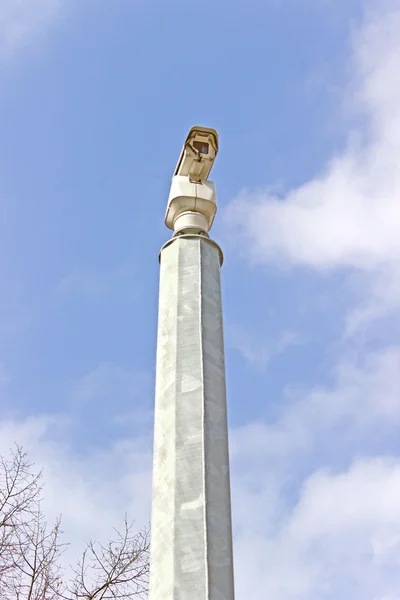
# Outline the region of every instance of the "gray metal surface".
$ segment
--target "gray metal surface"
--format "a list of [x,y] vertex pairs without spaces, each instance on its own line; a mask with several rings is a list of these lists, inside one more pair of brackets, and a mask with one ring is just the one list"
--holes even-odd
[[219,256],[218,248],[199,238],[178,238],[162,250],[161,260],[154,443],[152,523],[150,586],[149,600],[234,600],[228,441]]

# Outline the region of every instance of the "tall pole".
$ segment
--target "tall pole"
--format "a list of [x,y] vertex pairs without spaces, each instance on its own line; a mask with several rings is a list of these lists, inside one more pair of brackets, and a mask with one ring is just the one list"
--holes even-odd
[[[215,213],[215,189],[212,183],[200,177],[208,174],[218,149],[218,139],[216,131],[193,127],[188,137],[174,176],[165,222],[174,230],[174,235],[161,249],[155,411],[150,582],[150,600],[234,600],[228,437],[222,313],[220,280],[221,250],[207,235]],[[211,147],[214,139],[214,153]]]

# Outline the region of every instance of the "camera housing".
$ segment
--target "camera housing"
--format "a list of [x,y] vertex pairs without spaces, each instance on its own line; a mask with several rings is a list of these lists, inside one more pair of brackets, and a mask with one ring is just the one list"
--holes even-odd
[[207,233],[211,228],[216,212],[216,192],[214,183],[208,180],[209,175],[218,151],[218,134],[214,129],[197,126],[191,128],[182,149],[172,180],[165,219],[166,226],[173,230],[176,235],[184,233]]
[[216,156],[218,152],[218,134],[214,129],[197,126],[193,126],[190,130],[183,147],[173,176],[188,176],[191,181],[196,182],[207,180]]

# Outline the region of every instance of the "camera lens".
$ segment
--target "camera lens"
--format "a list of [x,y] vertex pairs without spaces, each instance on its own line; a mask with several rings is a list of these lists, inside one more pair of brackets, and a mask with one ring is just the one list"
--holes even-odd
[[193,147],[197,150],[202,154],[208,154],[209,150],[209,144],[204,142],[196,141],[193,142]]

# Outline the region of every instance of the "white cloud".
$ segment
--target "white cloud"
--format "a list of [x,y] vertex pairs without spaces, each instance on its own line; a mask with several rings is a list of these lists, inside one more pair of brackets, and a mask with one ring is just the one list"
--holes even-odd
[[396,594],[400,584],[399,556],[400,544],[400,464],[398,460],[388,459],[356,461],[347,472],[336,474],[322,471],[312,474],[303,485],[297,502],[294,507],[277,526],[265,534],[254,519],[252,528],[247,527],[238,537],[236,547],[236,559],[241,567],[237,576],[238,597],[268,598],[272,600],[308,600],[315,597],[328,600],[339,598],[346,600],[379,600]]
[[[394,459],[358,460],[347,470],[336,472],[323,468],[298,479],[303,450],[312,450],[319,462],[324,443],[336,442],[331,431],[343,416],[351,419],[351,442],[357,447],[357,429],[367,427],[377,436],[381,419],[399,424],[398,390],[400,386],[400,350],[394,348],[372,355],[360,364],[347,361],[335,370],[333,386],[314,390],[288,404],[274,426],[245,427],[233,431],[231,437],[237,598],[269,598],[273,600],[308,600],[314,597],[325,599],[379,600],[394,594],[399,583],[397,556],[400,548],[400,463]],[[0,453],[5,453],[16,439],[26,447],[39,467],[44,467],[45,491],[45,508],[50,520],[62,512],[65,537],[73,543],[65,560],[74,560],[87,537],[105,538],[113,525],[118,525],[126,509],[140,527],[150,517],[151,465],[151,429],[146,429],[143,436],[115,441],[99,449],[91,448],[78,455],[70,444],[70,420],[54,415],[26,419],[22,421],[8,420],[0,423]],[[90,375],[82,388],[84,398],[96,398],[103,384],[108,388],[110,381],[126,381],[127,373],[109,365],[102,365]],[[87,427],[96,426],[95,418]],[[129,389],[130,377],[125,383]]]
[[150,374],[110,363],[101,363],[94,369],[81,378],[77,383],[72,397],[81,404],[90,405],[99,412],[99,405],[103,405],[108,420],[120,425],[129,426],[132,433],[152,427],[153,417],[153,382]]
[[[238,351],[247,363],[258,368],[265,368],[273,358],[282,353],[289,348],[300,345],[302,341],[300,337],[296,332],[290,331],[283,331],[278,336],[268,335],[268,332],[264,331],[262,340],[258,337],[256,333],[252,334],[248,328],[242,328],[237,326],[229,328],[227,334],[228,342],[228,346]],[[264,341],[266,337],[269,341]]]
[[[277,416],[269,422],[256,422],[233,431],[231,438],[232,455],[237,599],[264,598],[271,600],[399,600],[400,502],[400,460],[391,458],[354,460],[351,465],[336,464],[336,471],[325,468],[325,448],[334,447],[339,463],[346,445],[346,463],[361,451],[363,435],[379,442],[389,427],[399,428],[400,348],[392,347],[360,357],[345,355],[331,374],[334,383],[310,390],[288,390]],[[251,214],[244,213],[243,196],[230,208],[230,218],[238,226],[238,215],[244,218],[242,233],[252,239],[253,258],[262,261],[284,261],[320,269],[349,268],[368,274],[369,300],[349,317],[349,331],[387,310],[397,310],[400,278],[396,260],[400,255],[399,208],[400,177],[395,165],[400,148],[400,92],[396,68],[400,67],[400,46],[395,33],[400,24],[400,10],[391,14],[370,16],[365,29],[356,37],[354,64],[356,103],[368,116],[369,129],[356,142],[351,135],[345,151],[328,165],[324,174],[278,200],[270,194],[253,197]],[[71,446],[67,422],[59,416],[0,422],[0,452],[6,452],[16,439],[26,447],[37,464],[45,468],[45,507],[50,520],[62,512],[66,538],[74,543],[69,556],[74,558],[85,539],[91,536],[104,539],[113,524],[117,526],[126,509],[140,526],[150,517],[151,443],[148,435],[118,440],[100,449],[87,448],[84,456],[77,454]],[[114,365],[102,364],[80,382],[76,393],[83,404],[121,393],[129,395],[136,385],[135,376]],[[253,340],[240,339],[237,344],[250,362],[268,362],[271,354],[296,341],[287,336],[266,348],[261,344],[254,352]],[[104,291],[75,273],[60,283],[61,292],[82,291],[91,295]],[[302,460],[311,456],[318,469]],[[96,412],[87,427],[96,427]],[[47,5],[33,0],[30,6]]]
[[77,388],[77,396],[82,399],[97,399],[106,397],[110,400],[122,390],[125,395],[133,395],[137,394],[138,382],[145,376],[111,363],[102,363],[79,380]]
[[[347,470],[336,472],[323,468],[324,445],[344,443],[343,431],[337,440],[334,435],[336,425],[344,418],[350,420],[352,452],[358,447],[358,432],[366,429],[376,440],[379,435],[379,424],[384,421],[398,426],[400,419],[398,392],[400,385],[400,350],[395,348],[373,354],[360,362],[345,360],[335,369],[333,384],[290,399],[275,423],[268,426],[260,422],[231,432],[237,599],[267,597],[272,600],[308,600],[315,597],[322,599],[380,600],[395,594],[399,581],[397,557],[400,546],[400,462],[394,459],[358,460]],[[105,539],[113,525],[118,525],[125,511],[135,518],[139,527],[149,519],[151,482],[151,428],[145,429],[143,436],[117,440],[78,454],[71,445],[70,418],[55,415],[0,422],[0,453],[4,453],[17,440],[26,447],[39,467],[44,467],[45,491],[45,508],[50,521],[62,512],[65,539],[73,542],[65,561],[73,561],[87,538]],[[111,365],[101,365],[81,382],[82,399],[96,399],[104,386],[106,395],[113,386],[130,389],[132,378],[128,372]],[[317,457],[318,469],[303,475],[301,471],[302,457],[309,451]],[[97,427],[95,418],[87,427]]]
[[343,268],[359,270],[367,274],[366,287],[371,297],[350,320],[349,329],[355,329],[369,320],[400,306],[400,171],[398,167],[398,157],[400,153],[400,69],[400,11],[398,3],[393,2],[384,10],[371,10],[363,27],[354,38],[354,52],[351,64],[352,78],[347,95],[347,105],[364,122],[360,128],[349,132],[348,141],[344,150],[331,160],[320,175],[279,197],[270,192],[253,193],[245,191],[231,204],[226,213],[227,223],[250,242],[242,245],[252,261],[305,265],[320,270]]
[[[62,514],[62,528],[65,532],[65,540],[72,543],[65,557],[66,562],[77,559],[85,541],[91,538],[106,541],[108,535],[112,534],[112,528],[120,526],[126,512],[130,519],[135,519],[138,529],[148,524],[150,518],[151,488],[152,436],[151,412],[148,408],[148,394],[149,378],[147,374],[105,362],[77,381],[72,388],[68,414],[57,413],[19,417],[3,417],[0,421],[0,455],[6,455],[16,442],[21,445],[39,470],[43,469],[44,492],[44,511],[50,523]],[[126,436],[118,426],[112,439],[105,433],[104,418],[120,425],[130,425]],[[87,442],[77,446],[74,435],[81,424],[83,414]],[[104,436],[99,443],[92,443],[93,432]],[[82,407],[90,410],[81,411]]]
[[93,299],[107,297],[114,295],[122,296],[130,302],[135,301],[139,292],[136,290],[132,290],[132,279],[137,275],[130,265],[122,265],[108,272],[93,272],[81,270],[76,270],[62,277],[55,288],[56,292],[61,295],[72,295],[89,297]]
[[263,421],[253,422],[232,431],[231,452],[234,460],[255,461],[257,465],[280,458],[286,459],[301,452],[319,451],[337,447],[337,436],[340,435],[341,457],[344,448],[358,443],[368,435],[373,435],[375,443],[387,434],[389,427],[400,427],[400,405],[399,400],[400,378],[400,348],[393,347],[384,349],[353,360],[349,357],[344,357],[331,373],[334,379],[332,386],[318,387],[308,390],[287,389],[284,398],[270,423]]
[[[237,596],[275,600],[337,600],[397,600],[400,586],[400,462],[398,457],[357,458],[370,454],[395,452],[400,422],[400,347],[387,347],[372,353],[361,343],[351,346],[345,338],[340,346],[344,353],[330,374],[331,383],[309,390],[288,388],[280,405],[274,405],[267,418],[233,430],[231,437],[236,560]],[[400,153],[400,10],[398,2],[385,2],[368,11],[364,25],[355,36],[347,104],[361,124],[357,130],[350,131],[345,149],[328,163],[320,175],[285,194],[245,191],[227,208],[227,222],[250,243],[238,244],[252,262],[308,267],[321,272],[343,270],[343,283],[359,289],[359,304],[347,317],[347,335],[382,316],[400,314],[400,171],[397,164]]]
[[24,46],[36,36],[44,31],[59,15],[63,4],[63,0],[2,0],[0,4],[0,56],[8,56],[18,49]]
[[231,431],[231,449],[237,596],[241,598],[268,598],[272,600],[309,600],[316,597],[326,600],[381,600],[395,596],[400,584],[400,462],[398,457],[353,458],[371,450],[371,442],[384,445],[389,432],[397,432],[400,424],[400,348],[390,348],[371,354],[361,360],[346,358],[333,370],[332,385],[305,391],[291,392],[278,417],[269,424],[262,420]]
[[78,293],[87,296],[103,296],[108,294],[109,290],[109,285],[105,278],[100,277],[89,273],[85,273],[80,271],[76,271],[61,278],[55,290],[60,293]]
[[39,469],[43,469],[44,491],[44,510],[50,523],[61,513],[66,542],[71,542],[71,546],[65,558],[67,562],[77,558],[86,540],[90,538],[106,541],[107,537],[112,531],[112,527],[120,526],[126,511],[130,519],[135,519],[138,529],[147,524],[150,517],[151,467],[151,437],[147,431],[141,436],[128,440],[120,439],[101,448],[86,448],[84,454],[79,454],[72,448],[70,438],[70,419],[66,420],[62,414],[28,418],[21,420],[3,420],[0,424],[0,454],[6,455],[15,442],[21,444]]

